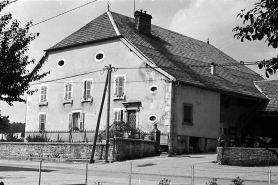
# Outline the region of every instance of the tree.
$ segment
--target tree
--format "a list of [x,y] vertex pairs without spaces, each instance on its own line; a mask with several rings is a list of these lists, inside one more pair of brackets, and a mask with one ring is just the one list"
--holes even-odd
[[[254,8],[250,10],[245,13],[245,10],[242,10],[238,15],[243,21],[244,26],[238,26],[233,29],[236,33],[234,36],[235,37],[243,42],[246,39],[250,41],[261,40],[265,38],[265,42],[267,42],[269,47],[278,48],[278,0],[260,0],[260,2],[254,4]],[[258,61],[258,66],[260,69],[265,68],[266,77],[275,73],[278,68],[278,56],[271,59],[260,61]]]
[[0,132],[4,132],[8,130],[10,127],[10,125],[9,116],[1,116],[0,114]]
[[[36,38],[40,33],[28,33],[29,29],[32,25],[32,22],[28,22],[24,28],[19,27],[21,23],[17,20],[12,20],[12,13],[7,14],[3,15],[0,14],[0,101],[4,101],[11,105],[14,101],[25,102],[25,101],[22,97],[26,91],[30,95],[35,91],[29,91],[30,83],[41,79],[48,74],[47,73],[39,74],[38,72],[42,65],[42,64],[36,66],[35,70],[30,71],[26,68],[31,64],[34,64],[35,60],[33,59],[29,59],[29,56],[26,54],[29,48],[30,42]],[[9,1],[0,2],[0,13],[9,3]]]

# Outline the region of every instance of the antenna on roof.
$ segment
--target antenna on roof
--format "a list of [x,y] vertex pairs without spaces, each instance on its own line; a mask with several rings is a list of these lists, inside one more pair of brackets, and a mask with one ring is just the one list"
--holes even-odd
[[107,2],[108,10],[109,12],[110,10],[110,5],[111,5],[109,1]]

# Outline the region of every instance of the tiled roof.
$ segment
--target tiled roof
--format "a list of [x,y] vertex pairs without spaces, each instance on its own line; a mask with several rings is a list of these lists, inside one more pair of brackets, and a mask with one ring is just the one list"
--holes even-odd
[[[154,25],[151,28],[151,35],[140,34],[135,28],[134,18],[127,17],[117,13],[111,12],[114,21],[121,35],[130,42],[156,65],[176,78],[180,82],[189,84],[226,93],[230,93],[263,99],[267,98],[254,86],[253,81],[259,81],[264,79],[261,76],[250,69],[242,65],[224,53],[208,43],[197,40],[180,34]],[[106,12],[89,23],[51,48],[49,49],[58,49],[62,47],[67,47],[82,43],[92,42],[97,40],[117,36]],[[216,64],[215,76],[210,73],[210,65],[212,62]]]
[[92,42],[104,39],[115,37],[117,36],[115,31],[109,18],[105,12],[104,14],[103,14],[87,24],[86,25],[67,37],[55,45],[48,49],[49,50],[57,49],[71,46],[81,44]]
[[271,80],[269,81],[260,81],[254,82],[258,89],[270,100],[269,102],[262,105],[259,111],[266,112],[278,112],[278,80]]

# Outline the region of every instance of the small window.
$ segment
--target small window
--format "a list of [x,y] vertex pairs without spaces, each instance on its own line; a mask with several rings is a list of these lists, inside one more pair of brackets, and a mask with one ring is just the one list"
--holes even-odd
[[193,106],[189,104],[183,104],[183,123],[186,124],[193,124]]
[[65,64],[65,60],[64,59],[60,59],[59,61],[58,59],[57,65],[59,68],[63,67]]
[[73,82],[68,82],[64,83],[64,103],[72,103],[73,93]]
[[90,101],[92,100],[93,84],[93,79],[86,79],[84,80],[83,81],[83,101]]
[[47,85],[41,85],[40,88],[40,97],[39,104],[40,106],[45,105],[47,105],[47,88],[48,90]]
[[156,85],[152,85],[150,88],[150,92],[153,94],[157,92],[158,90],[158,86]]
[[124,99],[125,91],[125,80],[126,76],[124,75],[115,75],[114,78],[114,99]]
[[150,118],[148,120],[152,123],[156,122],[157,120],[157,116],[156,115],[152,115],[148,117]]
[[46,120],[46,113],[40,113],[39,116],[39,131],[44,131],[45,130]]
[[96,63],[97,62],[101,62],[104,58],[104,52],[100,52],[96,53],[95,58]]
[[124,121],[124,109],[119,108],[115,108],[113,109],[114,117],[114,121],[118,122],[123,121]]

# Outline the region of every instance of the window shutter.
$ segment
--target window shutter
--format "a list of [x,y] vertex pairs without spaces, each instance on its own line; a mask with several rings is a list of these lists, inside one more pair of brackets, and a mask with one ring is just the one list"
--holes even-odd
[[68,98],[69,100],[72,99],[72,84],[70,82],[68,85],[68,93],[69,91]]
[[69,114],[69,130],[72,130],[72,114]]
[[118,90],[119,88],[118,92],[118,96],[123,96],[124,94],[124,76],[120,76],[119,79]]
[[119,77],[115,78],[115,82],[114,91],[114,95],[116,95],[117,97],[118,93],[118,78]]
[[88,81],[87,82],[87,100],[91,99],[92,83],[92,81],[90,80]]
[[79,130],[84,130],[84,123],[85,113],[80,113],[80,123]]
[[43,94],[44,97],[43,102],[47,102],[47,86],[45,86],[43,87],[44,91],[44,96]]
[[123,110],[121,110],[120,113],[120,121],[123,121]]
[[85,80],[83,83],[83,100],[86,100],[86,94],[87,90],[86,92],[87,84]]
[[45,130],[46,116],[46,114],[40,114],[39,117],[39,129],[40,131]]
[[67,100],[68,100],[68,85],[67,82],[64,86],[65,90],[64,99]]

